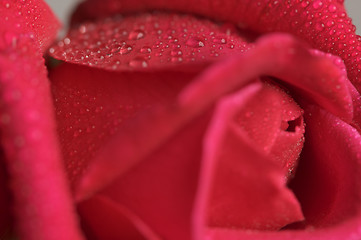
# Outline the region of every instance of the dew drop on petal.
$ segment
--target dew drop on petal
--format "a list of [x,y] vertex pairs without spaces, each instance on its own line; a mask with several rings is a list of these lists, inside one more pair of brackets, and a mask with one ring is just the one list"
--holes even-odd
[[129,33],[128,39],[131,40],[137,40],[141,39],[145,37],[145,34],[143,30],[137,29],[138,30],[134,30]]
[[186,45],[190,47],[197,48],[203,47],[205,46],[203,41],[200,39],[196,37],[191,37],[187,40]]
[[122,56],[123,55],[130,53],[132,50],[132,46],[128,45],[124,45],[119,48],[119,52]]
[[145,46],[141,48],[140,51],[140,52],[145,54],[149,53],[153,52],[152,51],[151,47]]
[[148,67],[148,63],[144,58],[140,57],[137,57],[135,58],[129,62],[129,66],[135,68],[144,68]]

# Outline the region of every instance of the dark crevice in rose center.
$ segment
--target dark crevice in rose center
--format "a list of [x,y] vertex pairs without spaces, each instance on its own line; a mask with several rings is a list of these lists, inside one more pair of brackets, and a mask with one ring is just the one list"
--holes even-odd
[[301,116],[299,117],[294,120],[287,121],[288,126],[286,130],[284,131],[291,132],[295,132],[297,127],[300,127],[302,122],[302,118]]

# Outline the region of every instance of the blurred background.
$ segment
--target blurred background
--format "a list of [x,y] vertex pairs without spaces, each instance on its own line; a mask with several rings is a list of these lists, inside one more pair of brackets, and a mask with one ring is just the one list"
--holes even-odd
[[[69,15],[74,7],[75,7],[75,5],[82,1],[79,0],[46,0],[51,7],[55,13],[63,23],[65,27],[67,24],[67,20],[69,19]],[[357,29],[356,33],[360,35],[361,35],[361,0],[345,0],[345,5],[349,15],[353,20],[353,23],[356,25]]]

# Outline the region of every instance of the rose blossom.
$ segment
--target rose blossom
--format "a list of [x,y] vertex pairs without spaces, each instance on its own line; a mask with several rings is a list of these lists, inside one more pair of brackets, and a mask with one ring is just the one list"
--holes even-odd
[[[1,2],[0,13],[3,23],[0,28],[0,82],[1,86],[0,119],[2,147],[0,202],[0,237],[10,238],[13,234],[23,239],[331,239],[361,239],[360,186],[361,139],[360,134],[360,39],[345,12],[342,1],[198,1],[149,1],[87,0],[78,7],[72,18],[73,24],[67,36],[57,43],[52,43],[59,24],[42,0],[10,1]],[[46,49],[51,56],[65,63],[50,69],[50,85],[42,56]]]

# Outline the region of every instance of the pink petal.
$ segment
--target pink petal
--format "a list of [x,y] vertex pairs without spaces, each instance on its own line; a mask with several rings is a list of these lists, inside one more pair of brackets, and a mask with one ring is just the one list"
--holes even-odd
[[[245,230],[277,230],[290,223],[303,219],[301,208],[292,192],[285,185],[286,183],[282,167],[269,156],[267,157],[257,144],[251,141],[244,130],[238,126],[235,118],[240,110],[247,107],[249,101],[251,102],[260,97],[265,97],[269,103],[279,104],[280,93],[270,87],[257,92],[259,86],[253,85],[219,101],[204,140],[203,157],[198,195],[195,213],[196,232],[199,239],[204,239],[207,228],[225,228]],[[261,103],[266,110],[268,105]]]
[[267,82],[263,84],[262,88],[256,96],[248,100],[238,112],[236,121],[241,128],[244,135],[248,137],[258,149],[271,157],[273,162],[283,170],[287,179],[292,176],[293,171],[297,165],[297,160],[303,147],[304,137],[303,111],[291,97],[281,89],[270,83]]
[[[199,80],[193,82],[182,93],[179,100],[183,106],[197,104],[199,109],[213,99],[206,96],[212,95],[216,97],[230,91],[235,88],[239,87],[250,79],[263,75],[268,75],[277,78],[289,86],[289,88],[296,90],[295,96],[300,95],[304,102],[304,98],[317,103],[332,113],[339,116],[348,122],[352,122],[353,112],[350,93],[348,89],[349,81],[345,76],[345,72],[332,62],[328,57],[322,56],[318,56],[309,51],[305,46],[290,36],[282,34],[273,34],[260,38],[256,43],[256,48],[238,57],[236,57],[217,65],[204,73]],[[219,81],[219,79],[227,79],[226,83]]]
[[160,238],[153,233],[136,215],[124,207],[108,198],[103,196],[96,196],[84,202],[80,203],[78,207],[81,215],[84,227],[89,239],[149,239],[156,240]]
[[197,186],[202,147],[202,140],[209,121],[210,114],[205,114],[186,125],[158,149],[148,156],[133,169],[119,178],[112,184],[103,190],[102,194],[106,195],[115,201],[125,206],[133,211],[159,235],[166,239],[182,240],[191,239],[191,217]]
[[361,194],[360,177],[361,143],[361,138],[357,131],[347,124],[335,117],[321,110],[313,109],[309,109],[305,114],[307,124],[306,135],[307,140],[301,156],[299,168],[293,183],[291,185],[302,205],[302,208],[306,218],[306,223],[315,227],[328,227],[342,222],[351,217],[357,216],[357,212],[360,207],[359,201]]
[[[65,164],[70,181],[74,184],[87,170],[88,165],[100,148],[104,146],[114,134],[121,130],[127,132],[128,124],[134,122],[135,116],[143,114],[153,107],[159,105],[164,105],[173,101],[179,92],[195,75],[194,73],[176,73],[172,72],[146,73],[128,73],[110,72],[89,67],[65,63],[50,72],[59,135]],[[128,146],[131,139],[126,139]],[[112,156],[114,153],[109,152]]]
[[217,25],[209,21],[200,19],[187,15],[181,15],[158,13],[150,15],[146,14],[124,17],[118,16],[101,20],[94,23],[85,23],[71,30],[66,38],[56,44],[49,50],[51,55],[56,58],[67,62],[85,65],[115,71],[151,71],[168,68],[178,71],[199,70],[201,66],[228,56],[245,52],[250,48],[246,41],[235,32],[231,34],[226,25]]
[[0,48],[0,101],[0,119],[1,141],[5,156],[4,160],[9,176],[9,182],[13,197],[13,209],[20,239],[82,239],[77,225],[75,212],[73,208],[72,201],[62,167],[56,134],[48,79],[41,51],[32,38],[21,35],[13,35],[13,41],[4,48]]
[[250,81],[260,75],[269,75],[277,77],[298,88],[302,89],[302,96],[313,100],[333,113],[342,117],[348,121],[352,120],[352,109],[351,98],[348,91],[348,83],[340,70],[328,58],[313,56],[301,45],[290,37],[282,35],[273,35],[262,39],[256,44],[256,48],[239,57],[224,61],[206,71],[183,90],[179,98],[179,105],[171,105],[149,114],[138,117],[136,121],[130,123],[107,143],[98,153],[80,183],[77,193],[77,198],[81,199],[86,196],[90,196],[136,165],[152,152],[159,147],[185,124],[210,107],[218,98],[227,93],[243,86]]
[[23,1],[13,0],[4,0],[0,5],[0,14],[2,23],[0,27],[0,47],[3,48],[9,43],[16,44],[15,36],[19,34],[25,34],[35,39],[36,42],[43,52],[46,50],[55,38],[60,26],[60,24],[46,3],[42,0]]
[[360,238],[361,234],[359,227],[361,223],[360,208],[360,176],[361,140],[360,134],[353,128],[336,117],[314,106],[305,113],[307,123],[306,138],[305,146],[295,180],[295,182],[291,185],[301,203],[306,220],[306,226],[309,226],[304,230],[284,230],[277,232],[265,232],[243,231],[234,229],[220,228],[209,229],[206,233],[207,239],[218,240],[226,239],[233,240],[238,240],[245,239],[256,240],[260,239],[271,240],[281,239],[284,240],[301,240],[305,239],[314,240],[320,240],[327,239],[336,240],[343,239],[348,240]]
[[325,0],[303,1],[299,0],[285,1],[279,1],[229,0],[225,1],[219,0],[197,0],[179,1],[157,0],[108,0],[104,1],[94,0],[88,0],[80,5],[73,18],[76,21],[82,21],[89,18],[94,18],[111,15],[117,13],[125,13],[156,9],[161,10],[168,10],[184,12],[208,17],[212,19],[227,21],[234,23],[238,23],[241,27],[258,32],[285,32],[290,33],[310,43],[312,47],[328,52],[341,57],[345,61],[350,79],[359,91],[361,90],[361,58],[360,54],[361,48],[361,42],[360,37],[355,34],[355,28],[347,14],[343,6],[343,1],[333,0]]

